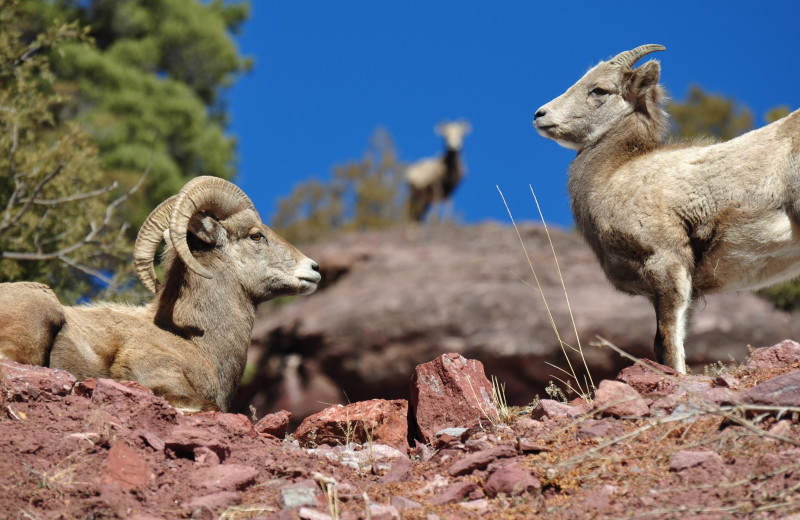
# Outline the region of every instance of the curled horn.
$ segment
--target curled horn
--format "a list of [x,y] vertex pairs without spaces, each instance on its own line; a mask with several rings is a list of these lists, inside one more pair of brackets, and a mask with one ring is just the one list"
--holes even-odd
[[142,282],[148,290],[155,294],[159,284],[153,265],[156,251],[162,239],[162,234],[169,226],[169,220],[173,207],[175,195],[160,204],[153,210],[142,225],[137,236],[133,251],[133,259],[136,272]]
[[622,52],[610,60],[610,63],[618,64],[627,67],[632,67],[639,59],[648,54],[657,51],[664,51],[667,49],[663,46],[658,44],[647,44],[635,48],[631,50]]
[[195,259],[190,250],[186,238],[190,219],[199,212],[206,212],[221,220],[245,209],[251,209],[255,211],[254,205],[247,195],[237,186],[223,179],[210,176],[202,176],[193,179],[187,183],[175,197],[169,222],[169,230],[170,238],[177,254],[186,267],[197,274],[206,278],[212,278],[212,274]]

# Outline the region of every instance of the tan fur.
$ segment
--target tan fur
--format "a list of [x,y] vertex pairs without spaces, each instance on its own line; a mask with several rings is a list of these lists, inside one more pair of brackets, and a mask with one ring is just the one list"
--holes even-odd
[[47,365],[53,340],[65,323],[65,316],[61,305],[53,291],[45,285],[32,282],[21,282],[10,284],[0,284],[0,358],[9,359],[16,362],[37,365]]
[[[79,378],[103,377],[140,382],[185,411],[227,410],[243,373],[257,304],[278,296],[313,293],[320,278],[317,265],[263,224],[255,210],[245,209],[219,221],[205,213],[193,221],[189,241],[193,257],[214,276],[209,279],[186,268],[175,253],[172,243],[168,240],[164,259],[165,279],[151,303],[141,307],[107,303],[63,308],[47,286],[27,283],[0,284],[0,354],[26,363],[45,364],[49,353],[49,366],[68,370]],[[216,241],[210,245],[194,237],[196,231],[213,235]],[[263,234],[265,240],[255,240],[257,232]]]
[[657,84],[660,68],[654,60],[634,69],[610,61],[598,64],[564,94],[537,110],[535,125],[540,134],[578,151],[570,167],[568,186],[577,225],[596,254],[609,280],[622,291],[648,297],[657,313],[656,358],[681,371],[685,371],[683,339],[694,301],[704,293],[758,288],[800,275],[800,110],[763,128],[723,143],[662,144],[668,118],[661,108],[662,90]]

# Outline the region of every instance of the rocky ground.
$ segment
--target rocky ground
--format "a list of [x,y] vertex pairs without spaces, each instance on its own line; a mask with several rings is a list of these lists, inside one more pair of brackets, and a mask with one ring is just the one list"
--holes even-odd
[[449,353],[414,368],[405,399],[364,401],[329,408],[307,419],[288,436],[289,413],[279,412],[254,421],[245,415],[212,413],[184,416],[140,385],[101,379],[78,381],[66,372],[0,361],[0,519],[133,518],[272,519],[515,518],[797,518],[800,513],[800,424],[800,344],[787,341],[754,351],[746,362],[723,369],[718,365],[700,375],[681,376],[649,361],[631,364],[612,379],[598,381],[591,401],[538,399],[529,406],[509,409],[499,402],[480,362]]

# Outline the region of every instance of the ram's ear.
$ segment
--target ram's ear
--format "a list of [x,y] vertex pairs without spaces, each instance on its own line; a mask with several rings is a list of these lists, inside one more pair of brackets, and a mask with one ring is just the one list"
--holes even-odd
[[199,213],[190,218],[188,229],[192,234],[202,241],[208,244],[215,244],[219,243],[221,236],[225,231],[218,221],[210,215]]
[[630,72],[625,81],[625,87],[626,97],[635,105],[643,104],[647,96],[658,84],[660,77],[660,66],[657,61],[651,60]]

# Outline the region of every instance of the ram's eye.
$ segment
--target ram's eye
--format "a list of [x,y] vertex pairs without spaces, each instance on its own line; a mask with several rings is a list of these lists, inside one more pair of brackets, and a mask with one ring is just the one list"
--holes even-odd
[[594,94],[600,96],[608,95],[609,91],[599,87],[596,87],[589,93]]
[[258,242],[263,241],[265,237],[264,236],[263,234],[259,233],[252,233],[250,236],[251,240]]

